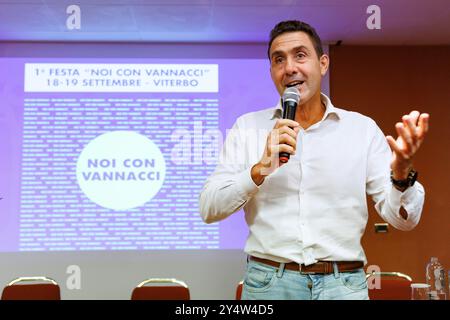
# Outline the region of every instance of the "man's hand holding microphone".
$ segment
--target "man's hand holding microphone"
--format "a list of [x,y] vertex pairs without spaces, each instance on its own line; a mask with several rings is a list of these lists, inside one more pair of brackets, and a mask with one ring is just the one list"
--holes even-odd
[[281,166],[288,162],[290,155],[294,155],[296,151],[297,140],[297,136],[300,129],[299,123],[295,121],[294,122],[297,106],[300,100],[300,95],[298,89],[295,87],[289,87],[284,92],[282,97],[283,111],[283,115],[282,119],[278,119],[274,127],[268,135],[264,152],[260,161],[251,168],[251,176],[256,185],[261,185],[266,177],[272,173]]

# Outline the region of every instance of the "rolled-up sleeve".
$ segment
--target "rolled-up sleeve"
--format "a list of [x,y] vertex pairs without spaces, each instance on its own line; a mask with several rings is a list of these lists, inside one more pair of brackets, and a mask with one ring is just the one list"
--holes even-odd
[[[390,180],[390,165],[392,153],[384,135],[375,123],[373,123],[371,141],[369,146],[367,166],[367,171],[366,192],[371,196],[375,203],[375,208],[382,219],[396,228],[403,231],[408,231],[413,229],[419,222],[423,207],[425,196],[424,187],[418,182],[403,192],[396,189]],[[403,218],[400,214],[401,206],[407,211],[407,219]]]
[[253,181],[251,177],[251,168],[246,165],[244,161],[245,145],[244,128],[240,127],[240,118],[229,132],[227,136],[220,155],[218,164],[214,172],[209,176],[204,185],[199,197],[199,209],[201,217],[206,223],[210,223],[222,220],[229,216],[243,207],[248,200],[258,191],[258,187]]

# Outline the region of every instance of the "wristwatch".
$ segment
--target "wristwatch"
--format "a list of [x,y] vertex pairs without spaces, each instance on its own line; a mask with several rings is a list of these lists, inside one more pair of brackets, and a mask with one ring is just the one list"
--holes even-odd
[[418,172],[413,169],[411,169],[406,179],[402,180],[395,180],[393,177],[393,173],[391,170],[391,181],[393,185],[400,189],[404,191],[405,190],[409,187],[413,186],[418,176]]

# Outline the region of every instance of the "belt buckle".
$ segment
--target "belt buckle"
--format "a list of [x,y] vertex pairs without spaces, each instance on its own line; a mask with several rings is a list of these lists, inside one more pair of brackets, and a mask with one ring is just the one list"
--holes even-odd
[[300,274],[305,275],[313,275],[317,273],[314,272],[302,271],[302,264],[299,264],[299,270]]

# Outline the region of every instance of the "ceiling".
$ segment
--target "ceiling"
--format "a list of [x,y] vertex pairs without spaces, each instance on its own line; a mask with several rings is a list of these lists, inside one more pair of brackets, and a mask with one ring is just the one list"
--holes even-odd
[[[98,41],[157,42],[230,42],[242,43],[253,42],[266,42],[271,28],[279,21],[289,19],[297,19],[306,21],[315,27],[325,44],[340,41],[344,44],[371,45],[450,45],[450,0],[278,0],[139,0],[120,1],[110,0],[19,0],[15,1],[0,0],[0,41]],[[65,9],[73,3],[81,7],[81,30],[67,30],[66,25],[67,14]],[[381,30],[369,30],[366,26],[366,21],[370,15],[366,11],[370,4],[377,4],[381,10]]]

